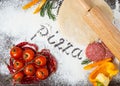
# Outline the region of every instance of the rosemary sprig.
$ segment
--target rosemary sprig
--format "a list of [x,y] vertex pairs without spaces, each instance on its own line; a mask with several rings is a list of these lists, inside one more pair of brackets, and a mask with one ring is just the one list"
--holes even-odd
[[52,13],[53,2],[52,2],[48,4],[47,13],[50,19],[55,20],[55,15],[53,14]]
[[[46,14],[47,14],[50,19],[55,20],[56,18],[55,13],[54,15],[52,11],[54,10],[52,9],[57,9],[57,11],[56,16],[58,13],[59,7],[61,6],[61,2],[64,0],[32,0],[32,1],[23,6],[22,8],[25,10],[31,7],[37,3],[40,2],[40,3],[33,13],[35,14],[39,12],[40,10],[40,16],[44,17],[45,15]],[[46,13],[46,12],[47,12],[48,13]]]
[[45,16],[45,12],[48,6],[49,2],[50,1],[46,1],[45,5],[43,6],[40,12],[40,14],[43,18]]
[[43,18],[45,15],[46,10],[47,12],[47,14],[50,19],[55,20],[56,19],[54,13],[53,15],[52,11],[54,4],[58,1],[56,0],[47,0],[45,4],[42,8],[40,12],[40,14]]

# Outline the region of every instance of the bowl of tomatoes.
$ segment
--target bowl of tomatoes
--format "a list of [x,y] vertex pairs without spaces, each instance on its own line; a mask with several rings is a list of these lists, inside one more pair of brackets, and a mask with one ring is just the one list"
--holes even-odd
[[52,74],[56,72],[57,66],[57,62],[54,56],[51,54],[49,49],[43,49],[39,51],[38,46],[35,44],[27,42],[22,42],[14,46],[10,49],[10,53],[9,64],[7,64],[7,67],[10,73],[13,84],[36,84],[40,82],[41,80],[45,80],[46,79]]

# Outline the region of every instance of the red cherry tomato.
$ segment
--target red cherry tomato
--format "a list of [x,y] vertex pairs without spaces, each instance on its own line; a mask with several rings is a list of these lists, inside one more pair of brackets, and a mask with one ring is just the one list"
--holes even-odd
[[22,49],[18,47],[14,47],[10,50],[10,54],[12,58],[17,59],[22,57]]
[[33,60],[35,55],[34,51],[31,49],[25,49],[23,52],[23,59],[27,62],[29,62]]
[[21,81],[22,80],[24,76],[23,72],[19,72],[13,76],[13,79],[16,81]]
[[46,61],[47,61],[45,56],[41,55],[39,56],[37,56],[34,61],[34,63],[38,66],[42,66],[46,65]]
[[41,80],[43,80],[47,78],[49,74],[47,68],[41,68],[37,69],[36,73],[36,77],[40,79]]
[[33,64],[29,64],[24,68],[24,72],[27,76],[31,76],[34,75],[35,71],[35,68]]
[[14,65],[14,69],[17,70],[22,69],[20,68],[24,67],[24,62],[21,60],[15,60]]

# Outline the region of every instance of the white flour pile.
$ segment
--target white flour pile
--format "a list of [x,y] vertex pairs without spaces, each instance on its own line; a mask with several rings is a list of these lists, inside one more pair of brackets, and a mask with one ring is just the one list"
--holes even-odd
[[[21,9],[21,6],[27,2],[23,2],[19,0],[12,0],[10,1],[4,1],[4,2],[0,7],[0,29],[1,33],[8,35],[8,37],[13,37],[12,43],[16,44],[22,41],[27,41],[31,42],[35,43],[40,46],[39,47],[40,49],[45,48],[47,48],[51,50],[51,52],[56,58],[58,62],[58,68],[56,74],[55,74],[52,76],[56,83],[59,82],[65,82],[70,84],[73,85],[77,83],[79,83],[79,81],[84,81],[87,85],[87,72],[83,70],[83,66],[81,66],[81,60],[80,60],[69,55],[65,55],[65,53],[62,53],[58,48],[54,48],[53,45],[50,45],[47,40],[47,37],[49,36],[44,37],[38,36],[33,40],[31,41],[30,38],[36,33],[39,28],[40,30],[40,25],[43,24],[45,25],[48,24],[52,26],[52,28],[49,28],[50,33],[49,35],[55,34],[55,33],[58,29],[59,28],[56,23],[51,20],[48,19],[48,17],[43,18],[38,15],[40,14],[33,15],[35,14],[32,14],[33,11],[36,6],[33,7],[25,11]],[[4,66],[5,66],[6,65],[1,66],[1,70],[0,70],[2,74],[6,74],[10,73],[8,71]],[[62,37],[60,33],[58,33],[56,37],[55,36],[54,41],[58,41],[59,40],[57,39]],[[83,46],[77,46],[80,47],[81,49],[85,49],[84,48]],[[8,54],[10,52],[8,51],[4,51]],[[4,43],[5,39],[4,40],[3,38],[2,43]],[[82,53],[83,55],[82,54],[83,58],[84,53]],[[2,37],[4,38],[3,34]],[[20,1],[20,3],[18,2]],[[12,45],[11,43],[10,45]]]

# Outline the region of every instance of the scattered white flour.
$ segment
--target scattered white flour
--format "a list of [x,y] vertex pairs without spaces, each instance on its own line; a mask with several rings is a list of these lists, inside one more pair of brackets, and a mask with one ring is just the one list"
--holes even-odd
[[[48,43],[47,38],[48,37],[42,37],[38,36],[33,40],[31,41],[30,38],[36,33],[39,28],[40,30],[40,25],[42,24],[46,25],[48,24],[52,26],[52,28],[49,28],[50,34],[48,35],[51,35],[58,31],[59,27],[57,26],[57,22],[53,21],[48,19],[48,17],[43,17],[45,18],[40,17],[39,13],[34,15],[33,12],[33,11],[36,6],[25,11],[21,9],[21,5],[22,7],[23,5],[22,1],[20,4],[20,7],[18,3],[15,3],[16,1],[14,0],[10,2],[9,1],[5,1],[3,5],[0,10],[0,29],[2,33],[4,33],[10,37],[14,37],[16,39],[12,41],[14,42],[12,43],[18,43],[22,41],[27,41],[31,42],[35,43],[40,46],[39,47],[40,49],[45,48],[47,48],[51,50],[51,52],[56,58],[58,62],[58,67],[57,71],[55,75],[57,77],[53,77],[55,80],[60,81],[64,80],[68,83],[72,85],[73,83],[73,85],[80,82],[78,81],[86,81],[87,83],[87,72],[83,70],[83,66],[81,66],[81,60],[80,60],[69,55],[65,55],[64,53],[60,52],[58,48],[54,48],[53,46]],[[2,65],[1,68],[2,74],[9,74],[9,72],[6,73],[6,71],[9,71],[5,68],[3,67],[6,65]],[[58,41],[58,38],[60,38],[63,36],[59,33],[55,39],[53,40]],[[80,47],[81,47],[81,49],[85,48],[82,46],[77,46]],[[9,51],[5,51],[8,53],[9,53]],[[12,3],[13,1],[14,3]]]
[[[87,79],[88,81],[88,71],[83,70],[83,66],[81,64],[81,60],[78,59],[66,54],[61,52],[58,48],[54,48],[53,46],[49,44],[46,37],[37,36],[34,40],[31,41],[30,39],[37,31],[42,24],[46,25],[48,24],[52,26],[49,31],[50,31],[50,35],[54,34],[55,32],[59,30],[59,28],[57,24],[57,22],[53,21],[48,19],[48,17],[43,17],[45,18],[40,17],[39,13],[34,15],[33,12],[36,6],[34,6],[26,11],[22,10],[21,6],[23,6],[28,1],[20,0],[12,0],[8,1],[4,1],[4,2],[0,7],[0,32],[8,36],[8,37],[12,37],[15,39],[12,39],[12,43],[16,44],[22,41],[27,41],[35,43],[38,45],[40,49],[45,48],[46,48],[50,49],[51,53],[55,56],[58,62],[58,68],[56,73],[52,76],[56,83],[59,82],[66,82],[70,84],[70,86],[80,82],[81,81],[86,82],[86,84],[88,84]],[[0,65],[1,68],[0,71],[3,74],[7,74],[9,73],[5,66],[6,65]],[[54,40],[56,41],[63,36],[59,33],[55,39]],[[79,47],[84,50],[85,48],[85,46],[75,45],[75,46]],[[82,52],[83,60],[85,57],[84,52],[83,54]],[[8,54],[10,52],[6,50],[5,52]],[[3,39],[1,43],[5,43]],[[1,36],[4,38],[4,37],[2,34]],[[20,3],[17,2],[21,1],[20,2]],[[3,46],[5,44],[1,45]],[[29,1],[31,0],[27,0]],[[1,42],[1,38],[0,40]],[[10,45],[12,45],[11,43]],[[1,53],[3,53],[2,51]]]

